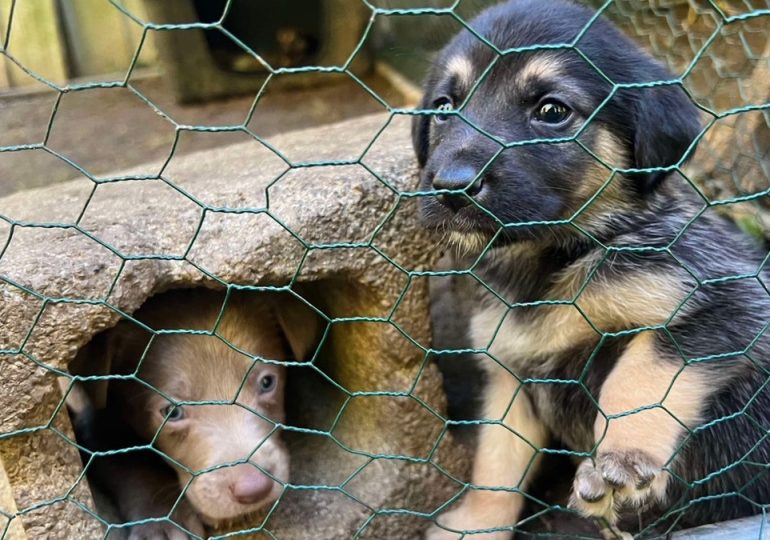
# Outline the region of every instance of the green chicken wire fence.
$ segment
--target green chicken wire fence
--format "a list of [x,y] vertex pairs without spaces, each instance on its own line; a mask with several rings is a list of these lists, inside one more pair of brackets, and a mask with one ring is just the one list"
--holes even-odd
[[[100,185],[134,181],[161,181],[204,211],[195,234],[185,253],[175,258],[185,261],[229,291],[243,289],[294,294],[300,268],[310,252],[341,249],[378,250],[375,240],[388,219],[372,232],[369,241],[357,243],[309,243],[271,212],[270,200],[261,208],[212,207],[163,176],[165,168],[171,163],[180,134],[187,132],[241,132],[270,150],[285,164],[287,172],[298,168],[367,166],[362,160],[291,160],[251,128],[251,116],[275,76],[300,73],[334,73],[349,77],[393,116],[434,115],[437,111],[394,108],[349,68],[366,45],[377,23],[390,18],[440,18],[485,40],[468,25],[468,17],[486,3],[427,2],[417,8],[408,2],[382,4],[362,0],[372,16],[355,49],[344,65],[274,68],[223,26],[233,1],[226,1],[220,20],[210,23],[159,24],[143,20],[118,0],[110,0],[115,9],[141,29],[142,39],[122,80],[59,85],[20,63],[9,44],[14,30],[14,13],[23,2],[10,0],[0,53],[17,68],[58,94],[44,136],[39,143],[1,146],[0,154],[38,150],[57,158],[92,182],[91,192],[77,218],[70,222],[54,223],[17,221],[0,213],[10,232],[0,252],[1,261],[16,232],[28,228],[73,229],[119,258],[122,268],[133,261],[174,258],[167,256],[128,256],[81,226],[81,220]],[[700,136],[695,158],[679,172],[703,197],[703,210],[692,218],[685,229],[711,207],[727,212],[752,234],[766,235],[767,196],[770,192],[770,89],[770,7],[766,2],[703,0],[651,0],[647,2],[611,0],[592,2],[599,16],[609,17],[656,56],[667,63],[677,78],[660,84],[682,84],[704,113],[707,122]],[[132,84],[132,75],[147,37],[153,33],[193,30],[218,30],[261,64],[267,75],[243,123],[229,126],[182,125]],[[172,126],[177,137],[160,174],[101,178],[48,144],[63,96],[93,89],[128,89],[149,109]],[[210,212],[268,214],[301,244],[306,252],[292,280],[283,287],[252,287],[228,283],[188,258],[205,215]],[[3,283],[43,302],[38,318],[47,304],[89,303],[107,306],[128,321],[133,317],[108,302],[119,272],[103,300],[85,300],[65,297],[49,297],[2,274]],[[30,511],[66,500],[77,505],[103,524],[108,532],[144,522],[112,524],[70,495],[78,486],[74,484],[70,492],[7,516],[3,537],[11,537],[13,524]],[[337,416],[341,417],[351,399],[359,397],[411,398],[419,401],[413,387],[408,391],[351,392],[316,368],[317,372],[346,396]],[[476,261],[466,270],[423,272],[411,271],[383,251],[380,255],[410,278],[468,276],[476,280],[475,269],[489,249],[489,244]],[[385,510],[371,509],[370,515],[350,537],[364,536],[371,522],[382,513],[398,513],[433,521],[455,498],[430,514],[407,508]],[[19,347],[0,351],[1,356],[21,355],[41,368],[69,378],[74,383],[99,377],[74,377],[55,368],[25,349],[26,338]],[[410,456],[368,454],[346,446],[334,437],[334,427],[322,433],[345,452],[359,452],[371,461],[391,459],[432,462],[433,452],[424,459]],[[434,452],[447,431],[457,427],[499,422],[500,419],[454,420],[422,404],[443,421],[443,429],[433,445]],[[12,431],[0,430],[0,439],[6,440],[43,430],[57,431],[53,419],[65,405],[63,399],[49,422]],[[396,189],[384,175],[368,170],[399,198],[389,215],[394,214],[402,201],[433,194]],[[459,353],[489,355],[489,350],[428,348],[412,340],[425,356]],[[283,501],[280,497],[259,525],[223,536],[256,533],[275,538],[269,529],[262,526]],[[395,326],[407,339],[411,338],[388,317],[328,319],[329,326],[355,320]],[[286,488],[335,490],[356,501],[346,487],[359,471],[339,485],[292,486]],[[564,505],[539,503],[543,508],[528,519],[532,523],[550,511],[569,513]],[[59,430],[57,434],[92,457],[101,454],[88,451]],[[474,487],[444,471],[461,488],[458,494]],[[608,169],[608,183],[619,170],[612,164],[601,163]],[[297,427],[275,423],[275,429],[302,431]],[[579,53],[579,36],[571,43],[563,44]],[[555,141],[538,140],[512,144],[549,144]],[[612,335],[594,327],[601,341]],[[488,284],[480,283],[491,294],[505,302]],[[403,299],[403,294],[390,309],[394,314]],[[285,174],[278,175],[269,186],[277,185]],[[606,184],[585,206],[602,194]],[[517,51],[496,51],[503,56]],[[564,303],[579,308],[574,300]],[[748,276],[731,276],[723,279],[735,279]],[[576,296],[590,283],[588,279]],[[614,85],[613,94],[622,86]],[[572,218],[562,224],[574,224]],[[580,144],[576,136],[569,139]]]
[[[705,112],[708,123],[693,159],[684,168],[684,172],[696,181],[709,200],[730,203],[725,209],[743,228],[754,234],[767,236],[767,201],[762,198],[770,184],[770,170],[768,166],[768,143],[770,139],[770,127],[766,107],[770,96],[763,81],[768,81],[768,21],[763,14],[770,6],[767,2],[683,2],[671,1],[651,2],[644,6],[631,2],[619,1],[606,8],[605,13],[624,30],[655,56],[666,63]],[[751,197],[756,205],[736,204],[735,197]]]

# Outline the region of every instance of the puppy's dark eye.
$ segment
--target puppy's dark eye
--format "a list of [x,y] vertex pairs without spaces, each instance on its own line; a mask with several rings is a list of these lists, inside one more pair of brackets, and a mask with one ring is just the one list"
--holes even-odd
[[270,392],[275,389],[276,383],[276,378],[273,374],[268,374],[261,377],[259,381],[259,393],[266,393]]
[[167,422],[177,422],[183,420],[185,417],[185,412],[182,406],[169,405],[160,410],[160,412],[167,420]]
[[450,112],[454,110],[454,105],[450,97],[443,96],[433,101],[433,109],[434,109],[440,112],[434,116],[434,120],[438,123],[442,123],[447,121],[450,117],[450,115],[444,114],[439,114],[442,112]]
[[534,118],[538,121],[543,123],[555,125],[563,123],[570,118],[572,111],[564,104],[554,100],[549,100],[540,104],[538,109],[535,111]]

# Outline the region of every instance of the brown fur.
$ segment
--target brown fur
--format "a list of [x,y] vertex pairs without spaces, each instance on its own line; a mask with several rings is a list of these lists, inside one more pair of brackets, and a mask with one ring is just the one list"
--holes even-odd
[[[183,493],[172,519],[193,532],[202,530],[202,524],[220,525],[274,502],[283,491],[283,484],[289,480],[289,457],[276,425],[284,422],[285,369],[280,362],[291,358],[280,325],[287,321],[302,325],[304,332],[292,329],[288,342],[298,359],[310,353],[318,334],[318,322],[297,301],[277,300],[274,295],[234,292],[226,301],[223,293],[205,290],[179,290],[152,297],[134,316],[138,323],[123,321],[109,333],[104,351],[112,373],[133,377],[110,382],[105,411],[113,420],[127,424],[142,443],[152,442],[167,460],[169,467],[146,453],[130,453],[105,459],[97,473],[125,519],[134,520],[167,515]],[[175,526],[161,522],[134,527],[131,532],[138,538],[152,538],[154,534],[173,534]],[[132,470],[129,481],[117,480],[116,469]],[[263,393],[260,384],[271,377],[275,386]],[[181,407],[181,419],[171,418],[173,407]]]
[[[137,434],[146,442],[156,438],[157,447],[170,458],[186,496],[207,522],[216,522],[250,512],[278,497],[283,489],[276,481],[268,497],[258,504],[241,505],[231,498],[229,491],[240,475],[250,472],[235,463],[248,460],[282,481],[288,481],[288,455],[274,430],[274,422],[284,422],[283,398],[285,371],[280,365],[254,362],[249,354],[273,360],[283,360],[287,358],[277,325],[268,305],[248,295],[234,295],[228,302],[221,320],[216,322],[225,296],[207,291],[172,292],[151,301],[135,316],[154,330],[195,330],[212,332],[216,335],[158,334],[149,343],[146,333],[124,327],[120,345],[122,351],[115,359],[117,372],[134,373],[151,387],[129,382],[115,384],[112,399]],[[222,404],[184,406],[194,421],[180,427],[174,422],[165,422],[164,408],[177,402],[198,402],[218,401]],[[257,390],[260,376],[270,375],[278,379],[278,386],[267,398],[261,397]],[[190,474],[228,463],[234,465],[195,476]]]

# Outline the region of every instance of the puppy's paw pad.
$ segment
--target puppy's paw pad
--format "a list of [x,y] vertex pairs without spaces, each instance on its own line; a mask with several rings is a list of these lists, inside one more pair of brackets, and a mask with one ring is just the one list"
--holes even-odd
[[579,499],[588,503],[598,503],[611,494],[611,487],[606,484],[601,473],[593,464],[590,460],[585,460],[577,470],[573,486],[575,494]]
[[653,498],[662,496],[665,489],[665,481],[660,468],[648,454],[640,450],[631,449],[599,452],[595,460],[587,459],[580,464],[576,473],[570,505],[585,515],[591,517],[604,518],[613,525],[617,520],[616,512],[625,507],[640,507]]
[[651,484],[660,470],[644,452],[636,450],[629,452],[607,452],[598,456],[597,461],[605,481],[615,489],[623,489],[646,490]]
[[568,505],[586,516],[595,516],[608,518],[612,517],[613,501],[613,488],[605,481],[600,469],[590,459],[586,459],[578,466],[573,484],[572,494]]
[[616,451],[600,452],[596,460],[596,467],[600,470],[605,482],[613,488],[620,502],[629,502],[642,503],[651,495],[653,495],[655,481],[661,476],[661,468],[646,452],[639,450],[614,450]]

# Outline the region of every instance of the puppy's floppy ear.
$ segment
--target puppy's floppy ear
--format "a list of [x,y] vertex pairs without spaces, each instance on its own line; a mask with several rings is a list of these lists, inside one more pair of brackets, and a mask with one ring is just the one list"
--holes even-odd
[[274,302],[274,308],[276,317],[288,343],[295,361],[301,361],[310,360],[319,344],[326,326],[322,318],[308,306],[296,298],[286,296]]
[[[432,118],[430,115],[414,115],[412,119],[412,137],[413,147],[415,151],[420,168],[424,167],[427,159],[429,140],[430,123]],[[428,97],[428,89],[419,104],[418,109],[426,109],[430,108],[430,103]]]
[[[684,91],[678,84],[658,87],[629,89],[630,97],[633,101],[633,147],[635,168],[652,168],[672,166],[680,162],[689,147],[700,132],[701,126],[699,111]],[[667,173],[650,173],[639,175],[642,191],[649,191],[657,186]]]
[[[115,327],[97,335],[88,344],[81,348],[69,365],[69,371],[75,375],[105,377],[78,384],[67,399],[67,403],[76,413],[81,412],[86,408],[101,409],[106,408],[108,400],[109,383],[105,376],[113,374],[125,375],[134,371],[151,335],[128,321],[121,321]],[[59,383],[63,390],[69,387],[69,379]]]

